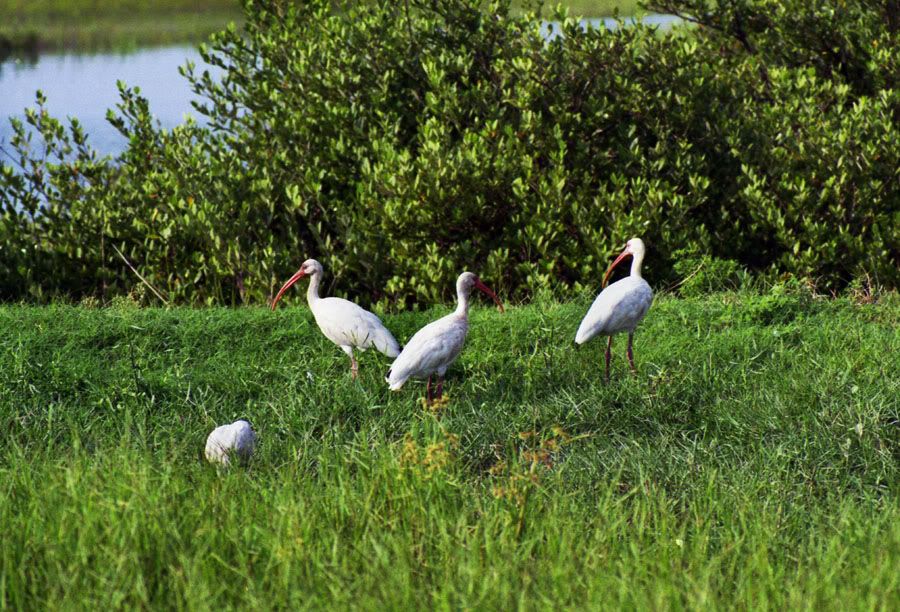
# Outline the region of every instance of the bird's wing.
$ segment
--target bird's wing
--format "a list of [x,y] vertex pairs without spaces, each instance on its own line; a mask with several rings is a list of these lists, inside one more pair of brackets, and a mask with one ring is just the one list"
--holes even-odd
[[372,345],[381,353],[390,358],[396,358],[400,352],[400,347],[398,342],[393,335],[376,315],[368,311],[362,310],[368,322],[369,328],[371,332],[369,343],[364,348],[368,348]]
[[234,447],[239,454],[246,459],[250,457],[255,448],[258,437],[247,422],[233,424]]
[[653,293],[648,283],[643,279],[639,279],[631,292],[629,292],[628,298],[630,305],[634,310],[634,315],[636,318],[635,325],[646,315],[652,303]]
[[352,346],[364,350],[373,346],[388,357],[396,357],[400,351],[399,344],[394,337],[377,316],[353,303],[340,298],[324,298],[314,311],[317,323],[325,335],[334,342],[342,346]]
[[598,295],[583,319],[576,334],[576,343],[581,344],[600,334],[619,331],[623,322],[622,317],[627,314],[622,307],[622,303],[627,297],[632,285],[631,278],[629,277],[611,284]]
[[420,375],[428,375],[453,362],[461,350],[466,336],[467,328],[465,321],[451,315],[431,323],[417,332],[409,341],[391,367],[388,379],[392,389],[399,388],[408,378]]
[[597,296],[586,314],[582,320],[577,331],[575,341],[579,344],[586,342],[602,332],[611,314],[613,304],[610,296],[605,289]]
[[230,444],[229,440],[230,432],[227,426],[221,426],[214,429],[209,435],[207,439],[204,453],[207,460],[213,463],[221,463],[225,465],[229,464],[228,451]]
[[632,331],[644,317],[649,309],[652,299],[652,291],[645,280],[638,278],[626,278],[622,284],[611,310],[611,314],[605,326],[605,331],[612,333],[624,331]]

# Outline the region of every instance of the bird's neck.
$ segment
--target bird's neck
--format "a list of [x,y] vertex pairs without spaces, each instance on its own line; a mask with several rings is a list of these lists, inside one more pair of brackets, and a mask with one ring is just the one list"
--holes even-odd
[[316,272],[311,275],[307,291],[307,296],[308,304],[311,306],[319,300],[319,285],[321,280],[320,273]]
[[637,255],[633,256],[630,273],[632,277],[642,278],[641,273],[641,269],[643,261],[644,255],[642,252]]
[[459,316],[466,317],[469,307],[469,299],[470,295],[458,289],[457,294],[458,305],[456,309],[455,314]]

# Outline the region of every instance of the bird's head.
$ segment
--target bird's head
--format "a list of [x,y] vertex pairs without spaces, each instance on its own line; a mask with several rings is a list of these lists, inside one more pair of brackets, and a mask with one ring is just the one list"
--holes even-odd
[[470,272],[464,272],[458,277],[457,284],[457,293],[461,296],[466,296],[470,295],[473,289],[478,289],[492,298],[499,308],[500,312],[504,312],[504,308],[501,302],[495,293],[487,286],[483,282],[478,276]]
[[645,246],[643,242],[640,238],[632,238],[626,242],[625,248],[607,270],[603,280],[602,286],[606,286],[609,277],[616,266],[625,259],[630,256],[643,259],[645,251]]
[[639,238],[633,238],[627,242],[626,241],[625,250],[630,254],[636,256],[645,252],[645,246],[643,241]]
[[272,311],[276,308],[277,304],[283,295],[292,285],[305,276],[312,276],[317,274],[321,275],[323,272],[323,266],[315,259],[306,259],[297,272],[281,287],[272,303]]

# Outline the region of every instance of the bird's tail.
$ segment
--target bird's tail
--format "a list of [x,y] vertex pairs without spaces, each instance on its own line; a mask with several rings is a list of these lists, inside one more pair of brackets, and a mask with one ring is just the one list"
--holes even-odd
[[576,333],[575,342],[577,345],[581,345],[591,339],[601,331],[598,327],[602,328],[602,323],[600,326],[594,325],[595,326],[586,325],[583,321]]
[[382,329],[373,334],[371,338],[371,342],[379,352],[392,359],[396,358],[401,353],[401,348],[396,340],[387,329]]
[[392,378],[393,368],[386,374],[385,380],[389,385],[390,391],[397,391],[401,389],[404,385],[408,377],[409,376],[401,377],[396,377]]

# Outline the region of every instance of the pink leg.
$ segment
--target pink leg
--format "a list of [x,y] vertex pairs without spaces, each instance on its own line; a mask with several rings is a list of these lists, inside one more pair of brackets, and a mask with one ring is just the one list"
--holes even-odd
[[605,380],[608,382],[610,378],[610,364],[611,356],[612,338],[611,334],[608,338],[608,343],[605,355]]
[[341,345],[341,349],[347,354],[350,359],[351,363],[351,375],[354,380],[358,378],[358,363],[354,355],[352,347],[348,345]]
[[633,332],[630,332],[628,336],[627,352],[627,356],[630,364],[631,370],[633,374],[637,374],[633,356]]
[[432,377],[430,374],[427,381],[426,390],[426,405],[431,407],[433,400],[432,391],[431,387]]
[[442,389],[444,380],[442,376],[439,376],[438,379],[437,390],[436,392],[438,400],[442,398]]

